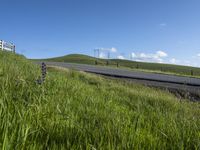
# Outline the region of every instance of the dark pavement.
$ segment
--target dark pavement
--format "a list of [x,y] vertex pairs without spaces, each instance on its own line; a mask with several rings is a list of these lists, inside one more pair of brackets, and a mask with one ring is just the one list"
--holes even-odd
[[[200,79],[196,78],[187,77],[183,77],[174,75],[169,75],[153,73],[149,73],[140,71],[136,71],[124,69],[115,68],[99,66],[92,65],[78,64],[69,63],[57,62],[44,62],[49,66],[57,66],[87,72],[107,76],[124,79],[139,83],[141,83],[149,86],[158,87],[164,88],[172,90],[178,90],[186,93],[188,92],[194,95],[200,95]],[[36,62],[39,64],[42,62]]]

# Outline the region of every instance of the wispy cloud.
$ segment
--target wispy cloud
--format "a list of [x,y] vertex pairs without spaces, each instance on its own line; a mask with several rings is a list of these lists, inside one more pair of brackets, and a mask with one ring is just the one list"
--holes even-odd
[[175,58],[171,58],[169,61],[170,64],[179,64],[180,62],[180,60],[178,60]]
[[131,55],[133,60],[139,61],[154,62],[162,63],[163,62],[163,58],[169,57],[168,56],[168,54],[166,52],[162,51],[157,51],[157,52],[152,54],[146,53],[137,53],[137,54],[133,52]]
[[103,58],[110,58],[111,53],[116,53],[117,51],[118,50],[114,47],[110,47],[112,48],[96,48],[95,51],[95,57],[97,54],[97,50],[99,52],[99,56],[96,57]]
[[118,59],[125,59],[125,57],[121,55],[117,56]]
[[162,51],[157,51],[155,55],[158,57],[167,57],[168,55],[166,52]]
[[132,60],[144,62],[148,62],[163,63],[169,64],[182,65],[187,66],[200,67],[200,63],[198,63],[200,58],[200,53],[197,54],[193,57],[188,57],[188,59],[186,60],[178,59],[174,57],[170,57],[166,52],[161,50],[162,51],[158,51],[154,53],[146,53],[142,52],[140,53],[136,53],[132,52],[131,55]]
[[[193,59],[188,58],[188,60],[184,60],[178,59],[174,57],[170,57],[167,52],[163,50],[158,50],[160,51],[155,51],[155,53],[151,53],[141,52],[137,53],[133,52],[131,54],[131,60],[133,60],[143,62],[147,62],[164,63],[169,64],[182,65],[189,66],[200,67],[200,63],[198,63],[198,61],[200,58],[200,53],[197,53],[194,57]],[[114,48],[101,48],[99,49],[100,51],[99,57],[102,58],[110,58],[110,55],[113,53],[114,57],[120,59],[127,59],[121,52],[121,54],[117,52],[117,49],[113,47]]]
[[99,57],[102,58],[106,58],[106,54],[102,52],[100,52]]
[[166,27],[168,25],[165,23],[160,23],[159,26],[162,27]]
[[185,60],[181,60],[174,58],[173,58],[168,61],[166,63],[178,65],[191,66],[195,67],[199,67],[199,64],[193,61]]
[[113,53],[117,52],[117,49],[114,47],[110,48],[99,48],[99,50],[104,51],[112,52]]

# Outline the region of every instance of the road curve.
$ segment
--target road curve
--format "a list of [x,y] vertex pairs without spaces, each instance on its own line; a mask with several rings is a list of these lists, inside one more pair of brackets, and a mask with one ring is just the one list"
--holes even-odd
[[[139,71],[130,70],[124,69],[107,67],[91,65],[79,64],[70,63],[58,62],[45,62],[47,65],[52,66],[56,66],[68,68],[86,72],[98,74],[106,76],[110,76],[113,77],[126,79],[142,83],[147,85],[160,87],[167,88],[182,90],[199,95],[200,91],[200,79],[196,78],[188,77],[184,77],[173,75],[169,75],[153,73],[150,73]],[[41,62],[37,62],[37,64],[41,64]]]

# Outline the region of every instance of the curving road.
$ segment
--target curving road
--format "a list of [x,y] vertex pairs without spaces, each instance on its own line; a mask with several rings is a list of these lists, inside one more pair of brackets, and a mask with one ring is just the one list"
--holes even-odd
[[[177,76],[173,75],[169,75],[152,73],[143,72],[139,71],[135,71],[123,69],[114,68],[99,66],[80,64],[69,63],[57,62],[45,62],[47,65],[52,66],[56,66],[68,68],[86,72],[98,74],[106,76],[108,76],[125,79],[136,82],[146,84],[144,85],[159,87],[173,89],[177,90],[181,90],[185,92],[189,92],[194,94],[196,95],[200,95],[200,79],[196,78],[186,77]],[[36,62],[40,64],[42,62]]]

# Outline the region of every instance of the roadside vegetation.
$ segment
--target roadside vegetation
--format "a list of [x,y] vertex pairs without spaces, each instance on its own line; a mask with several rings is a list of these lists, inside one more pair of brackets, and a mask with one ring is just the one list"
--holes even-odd
[[113,59],[103,59],[95,58],[90,56],[79,54],[72,54],[64,56],[52,58],[36,60],[33,61],[45,61],[62,62],[75,63],[84,64],[95,65],[112,67],[119,68],[129,69],[133,70],[137,70],[141,71],[158,73],[167,74],[181,75],[182,76],[200,77],[200,68],[186,66],[182,66],[169,64],[151,63],[139,62],[127,60]]
[[60,68],[49,68],[45,82],[40,86],[36,81],[41,74],[39,66],[35,65],[24,57],[10,53],[0,52],[0,145],[0,149],[4,150],[11,149],[9,150],[17,149],[21,150],[26,149],[34,149],[38,150],[47,149],[104,149],[111,149],[115,150],[128,149],[196,149],[200,149],[200,103],[195,103],[182,99],[178,99],[170,93],[123,81],[118,81],[109,79],[105,79],[99,76],[74,71]]

